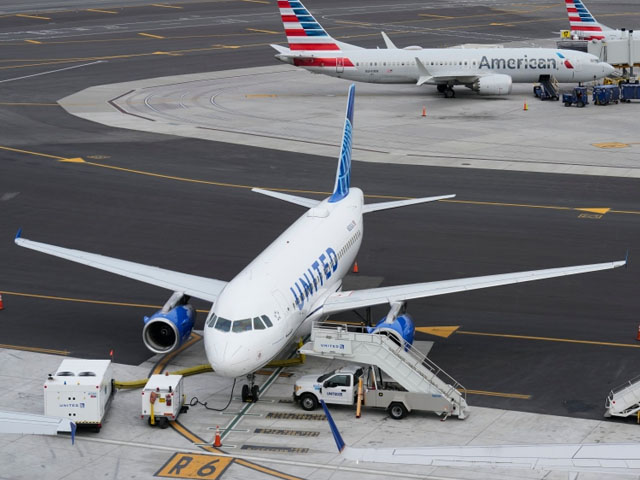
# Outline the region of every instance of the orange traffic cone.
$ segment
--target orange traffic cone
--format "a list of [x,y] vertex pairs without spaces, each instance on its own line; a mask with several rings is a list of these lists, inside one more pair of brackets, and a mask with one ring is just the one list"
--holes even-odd
[[358,267],[357,260],[354,264],[353,269],[353,273],[359,273],[359,269]]
[[[640,341],[640,326],[639,324],[637,336],[636,340],[639,341]],[[0,299],[0,310],[1,308],[1,297]]]
[[528,106],[526,100],[524,102],[523,109],[524,111],[528,111]]
[[222,446],[221,442],[221,438],[220,433],[219,426],[216,426],[216,431],[213,446],[216,447],[220,447]]
[[2,296],[0,293],[0,310],[3,310],[4,308]]
[[426,117],[426,106],[423,106],[422,113],[422,117]]

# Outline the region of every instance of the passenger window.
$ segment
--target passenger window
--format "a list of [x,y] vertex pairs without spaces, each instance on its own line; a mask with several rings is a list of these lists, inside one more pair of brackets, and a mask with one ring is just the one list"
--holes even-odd
[[252,320],[250,319],[245,319],[241,320],[238,320],[233,322],[232,332],[236,333],[250,331],[252,330]]
[[222,318],[223,317],[218,317],[217,321],[215,325],[215,329],[224,332],[228,332],[230,331],[232,322],[230,320]]
[[268,316],[264,315],[262,315],[261,318],[263,320],[267,327],[272,327],[273,325]]
[[256,330],[262,330],[266,328],[264,324],[260,319],[259,317],[254,317],[253,320],[253,329]]

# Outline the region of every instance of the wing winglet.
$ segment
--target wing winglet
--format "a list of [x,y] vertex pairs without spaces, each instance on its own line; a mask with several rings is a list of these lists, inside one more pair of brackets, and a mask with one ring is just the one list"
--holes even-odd
[[342,453],[346,446],[344,440],[343,440],[339,431],[324,401],[325,400],[320,400],[320,402],[324,411],[332,432],[336,445],[338,449],[339,453]]
[[418,67],[419,77],[416,83],[417,86],[423,85],[425,83],[431,80],[433,77],[427,69],[423,62],[417,57],[415,57],[416,65]]
[[387,49],[397,49],[397,47],[395,45],[384,31],[381,31],[381,34],[385,43]]
[[17,232],[15,236],[15,239],[13,240],[19,240],[17,239],[21,238],[22,232],[22,227],[20,227]]

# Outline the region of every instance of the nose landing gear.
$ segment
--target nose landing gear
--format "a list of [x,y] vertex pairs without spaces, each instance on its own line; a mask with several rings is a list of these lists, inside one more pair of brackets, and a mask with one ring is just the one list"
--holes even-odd
[[242,388],[241,394],[241,398],[243,403],[254,403],[258,401],[259,397],[259,386],[254,384],[255,378],[255,374],[252,373],[247,375],[247,379],[250,385],[245,384]]

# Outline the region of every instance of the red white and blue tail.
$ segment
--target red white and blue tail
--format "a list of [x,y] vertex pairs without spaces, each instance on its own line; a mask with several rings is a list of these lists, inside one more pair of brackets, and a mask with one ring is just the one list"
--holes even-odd
[[291,51],[334,51],[360,48],[355,46],[338,41],[332,38],[317,21],[300,1],[294,0],[278,0],[278,5],[282,19],[287,40]]
[[588,40],[605,38],[603,31],[612,30],[608,27],[597,22],[594,17],[586,7],[582,0],[565,0],[570,26],[570,30],[577,33],[580,38]]

